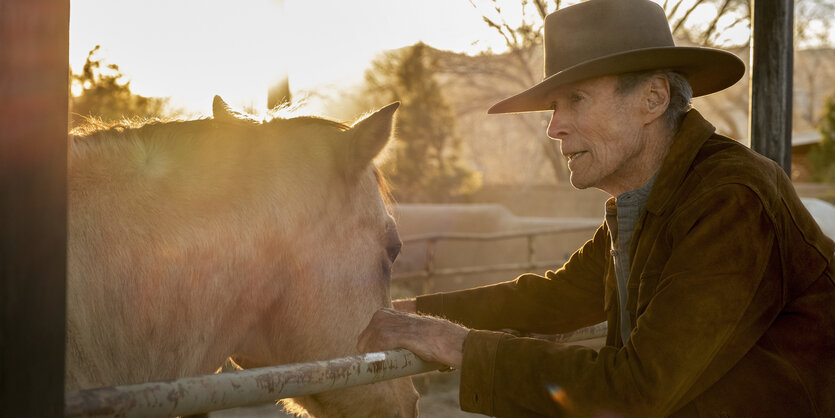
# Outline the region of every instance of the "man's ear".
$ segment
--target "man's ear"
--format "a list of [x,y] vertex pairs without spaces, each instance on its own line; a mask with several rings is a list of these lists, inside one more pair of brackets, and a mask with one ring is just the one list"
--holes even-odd
[[670,87],[669,82],[665,76],[658,74],[653,76],[645,86],[644,95],[646,115],[646,122],[648,123],[662,116],[670,104]]

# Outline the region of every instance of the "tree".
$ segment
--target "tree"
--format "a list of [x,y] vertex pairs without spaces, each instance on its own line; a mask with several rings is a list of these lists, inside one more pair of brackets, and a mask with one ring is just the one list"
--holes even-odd
[[824,113],[821,119],[820,130],[822,137],[820,144],[815,148],[810,151],[808,157],[813,166],[812,178],[814,181],[830,183],[835,183],[835,94],[828,98],[824,108]]
[[[743,46],[747,46],[750,42],[750,35],[742,42],[729,38],[723,38],[723,34],[739,29],[750,33],[751,0],[665,0],[662,5],[666,13],[674,37],[698,45],[731,49]],[[709,20],[702,20],[694,19],[694,12],[701,8],[712,9],[713,13],[707,12],[701,16],[710,16]]]
[[[506,17],[509,13],[501,7],[498,0],[470,0],[471,5],[480,12],[486,25],[494,30],[504,39],[510,60],[499,76],[509,81],[508,85],[517,85],[517,92],[528,88],[541,80],[542,76],[541,48],[544,20],[547,15],[563,6],[562,0],[547,1],[543,0],[524,0],[519,3],[519,18],[517,23],[510,23]],[[558,183],[567,180],[569,176],[567,165],[559,149],[559,144],[547,137],[542,127],[547,124],[549,115],[542,113],[519,115],[515,118],[518,129],[528,132],[528,136],[537,139],[544,154],[553,169],[555,179]],[[508,92],[497,92],[496,97],[508,97]],[[479,68],[473,68],[472,71],[479,72]]]
[[412,46],[387,53],[372,63],[372,67],[366,74],[367,93],[385,102],[400,101],[402,105],[397,117],[395,142],[389,159],[382,164],[382,169],[392,182],[394,197],[402,202],[438,202],[461,201],[480,187],[480,175],[464,165],[459,158],[460,140],[455,131],[455,119],[451,108],[445,99],[438,83],[434,78],[435,62],[426,52],[427,48],[422,42]]
[[130,87],[130,81],[123,81],[124,76],[116,64],[105,64],[103,59],[95,57],[101,48],[99,44],[88,53],[86,61],[80,74],[70,73],[71,85],[78,91],[78,95],[70,94],[70,115],[71,125],[75,126],[83,122],[85,117],[94,117],[106,122],[112,122],[127,118],[135,117],[146,118],[168,116],[175,116],[179,112],[168,109],[168,98],[146,97],[132,93]]

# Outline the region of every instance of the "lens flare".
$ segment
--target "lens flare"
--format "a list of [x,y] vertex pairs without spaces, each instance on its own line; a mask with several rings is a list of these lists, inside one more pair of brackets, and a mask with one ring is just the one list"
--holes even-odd
[[565,392],[559,385],[553,384],[549,384],[546,386],[552,400],[562,405],[566,405],[567,396]]

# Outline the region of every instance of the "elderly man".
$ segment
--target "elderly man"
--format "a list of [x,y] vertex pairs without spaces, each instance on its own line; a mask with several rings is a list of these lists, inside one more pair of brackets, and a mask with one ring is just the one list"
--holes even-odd
[[[781,167],[732,140],[717,134],[697,111],[689,109],[690,98],[724,89],[741,78],[745,66],[735,56],[715,49],[675,47],[663,9],[647,0],[591,0],[553,13],[545,21],[546,78],[537,85],[492,107],[490,113],[553,111],[547,135],[559,141],[576,188],[596,187],[614,196],[606,204],[606,219],[591,239],[558,270],[485,287],[396,301],[393,310],[378,310],[357,344],[364,351],[406,347],[425,359],[461,369],[460,399],[463,410],[504,417],[544,416],[835,417],[835,245],[823,233],[801,203]],[[607,344],[600,351],[489,330],[514,329],[538,333],[562,333],[608,320]]]

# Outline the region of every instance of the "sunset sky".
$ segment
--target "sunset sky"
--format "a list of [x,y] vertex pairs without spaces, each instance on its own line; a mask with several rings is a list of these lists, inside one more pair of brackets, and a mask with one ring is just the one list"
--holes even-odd
[[[212,95],[221,94],[231,105],[263,108],[266,103],[266,90],[284,70],[288,72],[292,91],[327,87],[334,88],[359,82],[367,65],[380,51],[402,47],[422,41],[436,48],[475,54],[488,48],[501,53],[504,41],[482,22],[480,13],[474,9],[468,0],[284,0],[283,11],[280,0],[213,1],[207,0],[72,0],[71,5],[70,38],[70,65],[77,73],[83,64],[88,51],[98,44],[102,46],[100,57],[117,64],[130,79],[133,91],[142,95],[171,97],[172,104],[191,113],[209,113]],[[708,7],[694,12],[708,20],[715,12]],[[505,10],[511,12],[518,10],[518,1],[508,1]],[[728,37],[744,37],[748,34],[737,32]]]
[[[81,67],[89,50],[98,44],[102,45],[102,57],[119,65],[122,71],[131,77],[133,91],[144,95],[172,97],[172,101],[190,111],[208,112],[214,94],[219,93],[232,104],[266,105],[266,89],[284,67],[289,72],[292,90],[308,89],[321,84],[344,84],[358,81],[367,65],[379,51],[413,44],[420,40],[439,48],[459,51],[476,52],[487,48],[489,42],[498,47],[502,41],[482,23],[478,14],[466,0],[441,0],[397,1],[393,0],[329,1],[285,0],[284,19],[278,1],[272,0],[217,1],[193,0],[104,1],[88,0],[73,0],[71,4],[70,65],[77,72]],[[472,45],[477,39],[484,39],[480,44]]]

